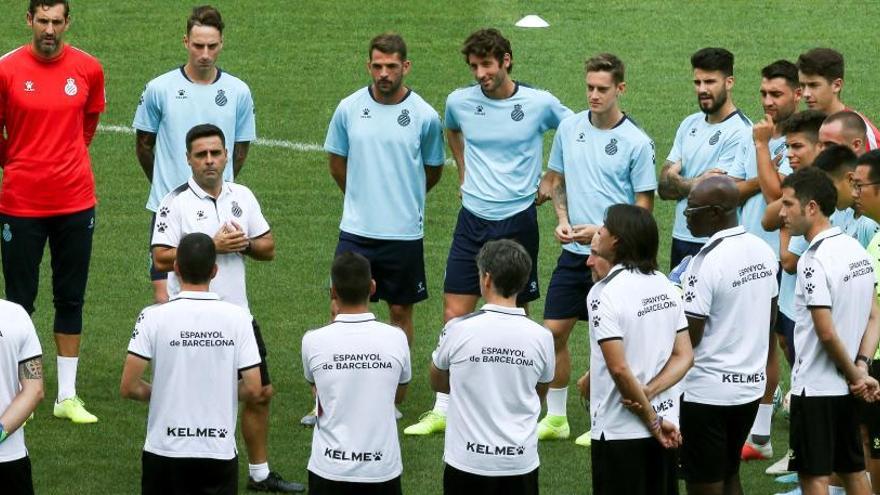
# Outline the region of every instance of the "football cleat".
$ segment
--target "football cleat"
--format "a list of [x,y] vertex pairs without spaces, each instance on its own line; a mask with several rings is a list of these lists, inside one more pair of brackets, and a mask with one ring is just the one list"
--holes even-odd
[[574,443],[579,446],[586,447],[591,447],[592,438],[591,437],[591,431],[588,431],[583,434],[577,437]]
[[547,415],[538,423],[537,432],[537,436],[539,440],[564,440],[569,438],[570,434],[570,429],[566,416]]
[[742,448],[741,455],[741,459],[745,461],[758,460],[770,460],[773,456],[773,452],[772,445],[770,441],[763,445],[761,445],[754,443],[748,438]]
[[60,402],[55,402],[53,410],[53,415],[57,418],[68,419],[77,424],[83,424],[96,423],[98,418],[85,409],[83,401],[77,396],[73,396]]
[[418,422],[404,429],[403,433],[406,435],[411,435],[422,436],[445,431],[446,423],[446,414],[435,410],[431,410],[421,415]]

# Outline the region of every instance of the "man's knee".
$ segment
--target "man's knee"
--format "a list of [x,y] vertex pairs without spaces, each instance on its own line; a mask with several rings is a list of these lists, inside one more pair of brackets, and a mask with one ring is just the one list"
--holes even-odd
[[82,332],[83,322],[83,300],[77,301],[54,301],[55,311],[54,332],[64,334],[77,335]]
[[398,304],[389,304],[389,314],[391,321],[398,323],[408,323],[412,321],[413,315],[413,304],[408,304],[404,305]]
[[545,320],[544,326],[550,330],[553,336],[555,350],[557,354],[568,350],[568,342],[572,331],[577,321],[576,319],[572,319],[568,320]]

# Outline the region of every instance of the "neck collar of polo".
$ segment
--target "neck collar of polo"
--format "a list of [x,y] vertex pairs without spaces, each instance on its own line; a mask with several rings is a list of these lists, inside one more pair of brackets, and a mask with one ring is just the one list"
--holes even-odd
[[812,246],[818,242],[822,240],[842,233],[840,228],[835,226],[825,230],[816,235],[810,242],[810,246]]
[[376,319],[374,314],[370,312],[366,313],[348,314],[338,314],[334,320],[334,322],[349,323],[357,323],[361,322],[372,321]]
[[741,225],[737,225],[737,226],[721,230],[712,235],[706,244],[707,246],[717,239],[739,235],[745,233],[745,228]]
[[195,181],[193,177],[188,178],[188,184],[191,190],[201,199],[218,199],[229,192],[229,188],[225,180],[222,182],[220,194],[215,198],[203,190]]
[[495,304],[486,303],[481,308],[482,311],[489,311],[502,313],[514,315],[525,315],[525,308],[503,306]]
[[208,291],[181,291],[175,296],[170,300],[185,299],[210,300],[218,300],[220,299],[218,294]]

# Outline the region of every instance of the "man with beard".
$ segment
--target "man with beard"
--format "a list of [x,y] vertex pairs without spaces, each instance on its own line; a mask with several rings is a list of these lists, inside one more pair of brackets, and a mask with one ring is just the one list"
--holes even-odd
[[[694,88],[697,95],[700,111],[686,118],[679,127],[671,150],[661,171],[658,186],[658,193],[662,199],[677,201],[670,260],[670,267],[676,267],[687,255],[695,255],[708,239],[694,237],[687,229],[683,212],[686,207],[686,199],[692,187],[703,178],[726,173],[733,165],[743,145],[751,139],[749,135],[751,124],[748,118],[737,109],[729,95],[734,85],[733,69],[735,56],[725,48],[709,48],[699,50],[691,56],[694,77]],[[752,184],[754,193],[758,185]]]

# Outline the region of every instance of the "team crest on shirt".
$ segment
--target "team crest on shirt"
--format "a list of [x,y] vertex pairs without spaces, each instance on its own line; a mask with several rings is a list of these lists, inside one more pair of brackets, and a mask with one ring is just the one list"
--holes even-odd
[[225,94],[225,91],[221,89],[218,89],[217,94],[215,97],[215,104],[222,107],[226,105],[228,101],[228,100]]
[[585,142],[585,132],[582,131],[581,133],[580,131],[576,140],[578,142]]
[[403,109],[397,119],[397,122],[400,126],[405,127],[411,123],[411,119],[409,115],[409,110]]
[[231,210],[232,214],[237,218],[241,217],[243,213],[242,209],[236,201],[232,202]]
[[78,92],[78,88],[74,78],[68,78],[64,87],[64,91],[66,95],[71,96],[75,96]]
[[477,115],[484,116],[485,114],[484,109],[482,105],[477,105],[475,108],[475,115]]
[[604,151],[605,149],[606,154],[610,156],[616,154],[618,150],[617,141],[618,143],[617,139],[613,138],[612,138],[609,143],[605,146]]
[[10,242],[12,239],[12,234],[10,225],[8,223],[4,223],[3,226],[2,233],[2,237],[5,242]]
[[362,111],[361,119],[362,118],[367,119],[371,118],[369,108],[364,108]]
[[515,104],[513,110],[510,115],[512,120],[517,121],[517,122],[523,120],[523,119],[525,115],[523,110],[522,109],[522,105],[518,104]]
[[35,90],[35,86],[33,82],[34,81],[28,80],[24,82],[24,91],[27,92],[34,92]]
[[721,135],[721,131],[717,130],[711,137],[708,141],[710,145],[714,145],[718,143],[719,140]]

